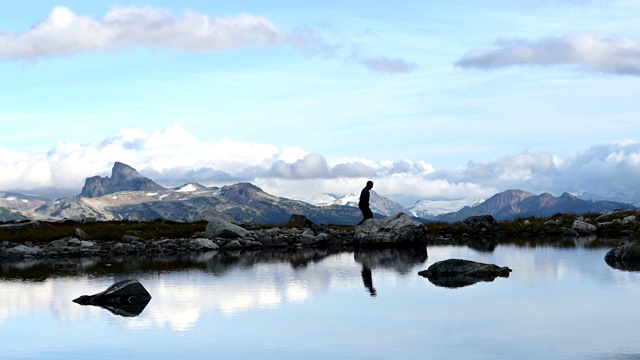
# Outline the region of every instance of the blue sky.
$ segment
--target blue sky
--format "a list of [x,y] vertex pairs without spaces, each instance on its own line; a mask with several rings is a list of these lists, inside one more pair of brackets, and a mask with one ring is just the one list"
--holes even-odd
[[418,199],[475,199],[513,188],[559,195],[565,191],[640,202],[640,192],[636,190],[640,175],[640,111],[637,98],[640,91],[640,1],[382,1],[372,0],[329,2],[83,1],[27,1],[6,6],[0,14],[0,88],[0,190],[78,194],[87,176],[108,175],[115,160],[127,163],[167,187],[193,180],[212,186],[248,180],[275,195],[302,198],[311,194],[356,192],[371,178],[378,192],[407,204]]

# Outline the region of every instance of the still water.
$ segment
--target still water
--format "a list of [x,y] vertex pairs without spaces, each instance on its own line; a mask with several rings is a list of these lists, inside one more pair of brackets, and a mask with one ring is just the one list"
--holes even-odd
[[[0,275],[0,358],[5,359],[212,359],[640,359],[640,273],[611,269],[602,259],[609,248],[602,248],[498,245],[490,252],[459,246],[429,246],[427,251],[326,252],[321,250],[273,251],[228,254],[210,253],[189,258],[78,260],[72,264],[39,262],[3,263]],[[513,270],[510,276],[459,288],[438,287],[417,274],[436,261],[459,258],[507,266]],[[100,307],[79,305],[71,301],[79,296],[95,294],[122,279],[138,279],[153,297],[137,316],[120,316]]]

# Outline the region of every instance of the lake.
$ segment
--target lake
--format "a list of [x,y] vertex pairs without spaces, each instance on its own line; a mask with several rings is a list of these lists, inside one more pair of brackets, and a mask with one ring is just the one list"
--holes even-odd
[[[30,261],[3,263],[0,275],[0,359],[176,359],[506,359],[640,359],[640,273],[613,269],[603,261],[608,248],[589,248],[581,245],[565,246],[544,245],[500,245],[484,250],[461,246],[428,246],[426,251],[391,250],[381,251],[333,252],[326,250],[270,251],[234,253],[207,253],[196,256],[165,258],[82,259],[58,262]],[[506,266],[513,270],[509,277],[458,288],[439,287],[417,273],[432,264],[452,257]],[[122,279],[138,279],[153,297],[140,313],[123,316],[97,306],[82,306],[71,301],[79,296],[96,294]]]

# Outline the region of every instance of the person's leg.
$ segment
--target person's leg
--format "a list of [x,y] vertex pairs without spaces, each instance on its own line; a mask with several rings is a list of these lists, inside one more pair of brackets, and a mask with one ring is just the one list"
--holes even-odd
[[369,207],[365,207],[367,208],[363,210],[363,212],[364,220],[368,219],[372,219],[374,217],[372,212]]
[[[357,226],[361,225],[364,221],[368,219],[367,216],[368,212],[367,214],[368,207],[359,204],[359,209],[361,210],[363,217],[363,218],[357,225]],[[369,211],[370,213],[370,210]]]

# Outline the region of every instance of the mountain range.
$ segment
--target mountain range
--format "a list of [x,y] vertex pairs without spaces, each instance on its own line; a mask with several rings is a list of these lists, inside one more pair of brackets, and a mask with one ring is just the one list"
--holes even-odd
[[[346,224],[355,225],[362,217],[357,205],[359,194],[355,193],[340,195],[324,194],[315,200],[316,204],[274,196],[249,183],[240,183],[221,187],[209,187],[196,183],[188,183],[172,188],[167,188],[140,174],[133,168],[121,162],[115,162],[110,177],[94,176],[87,178],[80,194],[51,200],[12,192],[0,192],[0,221],[18,221],[28,219],[58,220],[63,219],[83,220],[81,219],[148,221],[158,219],[188,222],[218,217],[237,222],[267,223],[274,224],[286,222],[292,214],[302,214],[315,223]],[[469,205],[462,201],[438,202],[427,200],[420,201],[410,208],[405,208],[371,190],[370,206],[378,217],[394,215],[402,211],[421,221],[429,220],[451,222],[458,221],[474,215],[492,215],[498,220],[503,220],[530,216],[547,217],[558,212],[576,213],[599,212],[624,208],[635,208],[631,204],[607,201],[586,201],[566,193],[557,198],[548,193],[537,195],[521,190],[508,190],[485,200],[479,200]]]
[[536,195],[529,192],[520,190],[508,190],[497,194],[482,202],[473,206],[466,206],[457,211],[433,216],[432,221],[454,222],[463,220],[471,216],[484,215],[491,215],[497,220],[507,220],[532,216],[542,218],[551,216],[557,213],[564,213],[583,214],[592,212],[598,213],[620,209],[632,209],[636,207],[631,204],[609,201],[589,201],[581,199],[568,193],[563,193],[559,198],[547,193]]

